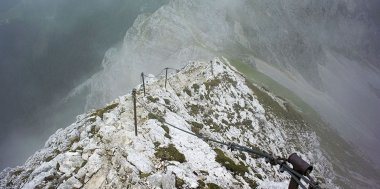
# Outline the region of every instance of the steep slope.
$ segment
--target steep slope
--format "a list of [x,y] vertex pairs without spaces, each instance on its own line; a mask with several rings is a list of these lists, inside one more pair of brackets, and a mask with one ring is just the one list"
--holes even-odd
[[169,123],[185,131],[226,142],[232,142],[253,148],[259,148],[284,158],[295,152],[314,166],[313,175],[328,188],[335,187],[332,167],[320,150],[317,138],[303,118],[285,102],[262,89],[247,82],[227,61],[216,58],[209,63],[203,62],[193,62],[169,77],[165,90],[165,78],[148,76],[145,89],[148,94],[144,97],[142,85],[137,86],[137,104],[138,136],[135,136],[133,113],[133,103],[131,93],[120,97],[104,108],[77,117],[77,121],[65,129],[60,129],[46,141],[45,147],[30,157],[24,165],[12,169],[8,168],[0,173],[0,188],[129,188],[256,188],[286,188],[290,178],[286,173],[280,173],[277,166],[272,166],[261,159],[245,152],[231,151],[227,148],[189,134],[164,123]]

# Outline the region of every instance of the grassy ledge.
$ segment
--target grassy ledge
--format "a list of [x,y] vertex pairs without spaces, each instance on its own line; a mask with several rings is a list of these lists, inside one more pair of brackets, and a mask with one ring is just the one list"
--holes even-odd
[[228,170],[240,175],[244,175],[247,171],[248,173],[248,167],[246,166],[241,162],[238,163],[240,164],[235,164],[235,162],[231,159],[225,155],[223,151],[217,148],[213,150],[217,153],[215,160],[222,165]]
[[156,157],[162,160],[175,161],[177,161],[181,163],[186,162],[185,156],[177,150],[173,144],[169,144],[169,146],[168,147],[164,147],[158,148],[155,154]]
[[95,116],[95,117],[97,116],[101,118],[103,121],[103,114],[109,112],[113,109],[117,107],[119,104],[120,103],[116,103],[112,104],[101,109],[97,109],[95,112],[90,115],[91,116]]

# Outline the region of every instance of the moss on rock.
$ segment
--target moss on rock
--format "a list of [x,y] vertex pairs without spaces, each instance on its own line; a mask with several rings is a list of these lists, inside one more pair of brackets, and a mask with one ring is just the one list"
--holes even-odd
[[185,188],[183,186],[185,183],[186,182],[182,179],[176,176],[175,179],[175,187],[178,188]]
[[147,96],[147,99],[154,103],[158,102],[159,100],[159,98],[150,96]]
[[231,159],[225,155],[223,151],[217,148],[213,150],[217,153],[215,160],[222,165],[228,170],[240,175],[244,175],[244,173],[248,172],[248,167],[246,166],[241,162],[238,164],[237,164]]
[[189,88],[185,87],[183,90],[188,96],[192,96],[191,92]]
[[177,150],[173,144],[169,144],[169,146],[168,147],[164,147],[158,148],[155,154],[156,157],[162,159],[160,160],[177,161],[181,163],[186,162],[185,156]]
[[[119,104],[120,103],[115,103],[113,104],[112,104],[103,108],[99,109],[97,109],[93,114],[92,112],[91,116],[97,116],[101,118],[103,121],[103,114],[109,112],[113,109],[117,107]],[[89,120],[93,122],[94,121],[96,120]]]
[[190,121],[191,127],[192,132],[198,135],[199,135],[201,130],[203,127],[203,125],[199,123],[192,121],[191,123]]
[[206,184],[208,189],[220,189],[220,188],[217,184],[213,183],[208,183]]

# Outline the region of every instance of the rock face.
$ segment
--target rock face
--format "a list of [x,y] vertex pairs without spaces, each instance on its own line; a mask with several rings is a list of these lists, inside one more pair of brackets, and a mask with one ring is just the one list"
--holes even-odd
[[44,147],[29,158],[23,166],[3,170],[0,174],[0,188],[219,188],[286,188],[290,178],[289,174],[279,172],[279,167],[265,163],[265,160],[245,152],[231,151],[225,147],[202,139],[177,129],[165,123],[169,123],[185,131],[226,142],[232,142],[253,148],[259,148],[281,157],[286,157],[295,152],[314,166],[313,175],[328,188],[334,187],[334,173],[331,165],[319,148],[319,142],[307,123],[285,101],[250,83],[230,65],[227,60],[216,58],[210,62],[195,62],[170,75],[165,89],[165,78],[149,76],[146,82],[146,96],[144,96],[142,86],[137,86],[137,112],[138,136],[135,136],[133,113],[133,102],[131,94],[120,97],[104,108],[78,116],[76,122],[64,129],[60,129],[48,139]]

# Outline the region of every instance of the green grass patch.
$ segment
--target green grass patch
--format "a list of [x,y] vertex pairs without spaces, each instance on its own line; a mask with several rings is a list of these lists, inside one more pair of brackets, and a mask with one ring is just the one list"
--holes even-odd
[[246,156],[242,151],[241,153],[240,151],[239,156],[243,161],[246,161],[247,157]]
[[227,112],[227,117],[229,121],[232,121],[234,119],[235,115],[235,114],[231,112]]
[[210,110],[206,112],[205,113],[203,107],[202,106],[202,110],[204,113],[203,116],[205,117],[209,117],[213,116],[214,111]]
[[240,164],[235,164],[235,162],[231,159],[225,155],[223,151],[217,148],[213,150],[215,151],[217,155],[215,159],[216,161],[225,167],[226,167],[226,169],[235,173],[235,174],[244,175],[244,173],[248,172],[248,167],[246,166],[241,162],[238,163]]
[[185,156],[177,150],[173,144],[169,144],[169,146],[168,147],[164,147],[158,148],[155,154],[156,157],[162,159],[160,160],[177,161],[181,163],[182,163],[186,161]]
[[247,128],[248,128],[252,127],[252,120],[246,119],[241,122],[241,124]]
[[19,176],[22,172],[23,171],[25,171],[23,169],[20,169],[16,170],[10,173],[13,175]]
[[170,100],[165,98],[164,101],[166,105],[170,105]]
[[222,118],[222,123],[226,125],[227,127],[229,124],[229,122],[227,120],[223,119]]
[[147,96],[147,99],[152,102],[155,103],[159,101],[159,98],[150,96]]
[[150,176],[152,174],[150,173],[145,173],[141,172],[139,173],[140,177],[141,178],[145,178]]
[[165,125],[161,125],[161,127],[166,131],[164,132],[169,133],[169,128]]
[[190,107],[190,114],[193,115],[197,115],[205,110],[204,109],[202,106],[198,105],[191,104]]
[[242,108],[239,104],[235,103],[233,104],[233,108],[235,111],[237,113],[241,112],[243,110],[243,106]]
[[234,80],[230,77],[228,76],[230,75],[224,74],[222,78],[223,78],[223,80],[229,83],[233,86],[236,86],[237,85],[237,81]]
[[200,86],[197,84],[193,84],[192,87],[193,88],[195,93],[198,93],[199,91]]
[[186,182],[182,179],[176,176],[175,179],[175,187],[178,188],[183,188],[183,186],[185,183]]
[[202,189],[205,188],[206,184],[201,180],[197,180],[198,184],[198,188]]
[[205,83],[204,81],[204,84],[208,93],[210,92],[210,90],[218,86],[221,82],[222,81],[218,78],[214,78],[214,79],[206,81]]
[[219,126],[215,124],[211,124],[210,126],[210,130],[211,129],[215,132],[220,133],[222,130],[223,129]]
[[[91,114],[91,116],[97,116],[101,118],[103,121],[103,114],[109,112],[113,109],[117,107],[119,104],[120,103],[116,103],[112,104],[101,109],[97,109],[94,113]],[[96,121],[94,120],[89,120],[92,121]]]
[[155,119],[162,123],[165,122],[164,118],[161,117],[155,114],[149,112],[148,115],[148,119]]
[[98,133],[99,129],[99,127],[97,127],[94,125],[92,125],[88,133],[91,134],[93,135],[91,136],[94,136]]
[[200,134],[200,131],[203,127],[203,125],[199,123],[192,121],[191,123],[190,121],[191,127],[192,132],[198,135]]
[[257,188],[258,184],[256,183],[257,182],[247,177],[243,177],[243,179],[247,182],[251,189],[253,189]]
[[252,124],[252,120],[246,119],[242,121],[242,124],[246,126],[251,126]]
[[50,182],[56,180],[60,179],[59,178],[59,175],[55,174],[53,175],[49,175],[46,177],[44,179],[45,182]]
[[208,189],[220,189],[220,188],[217,184],[213,183],[208,183],[206,184]]
[[214,123],[212,118],[206,118],[204,119],[203,120],[204,124],[210,127],[210,129],[211,129],[215,132],[221,133],[220,132],[222,131],[222,127],[219,125],[215,123]]
[[156,148],[161,145],[161,143],[157,141],[153,143],[155,147]]
[[192,96],[190,89],[187,87],[186,86],[183,90],[188,96]]
[[257,173],[256,172],[255,177],[256,177],[261,180],[263,180],[263,178],[261,174]]
[[171,139],[171,137],[169,133],[169,129],[166,125],[162,124],[161,126],[164,130],[165,131],[165,135],[163,135],[169,139]]

